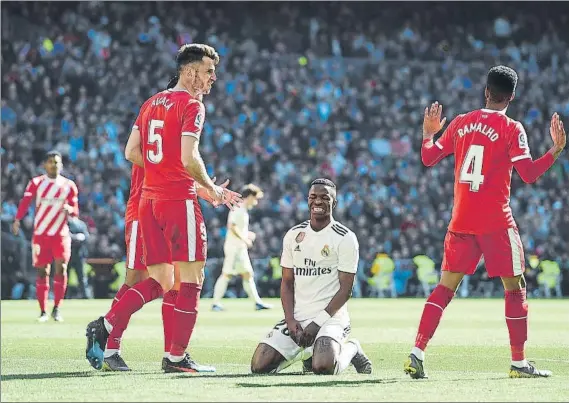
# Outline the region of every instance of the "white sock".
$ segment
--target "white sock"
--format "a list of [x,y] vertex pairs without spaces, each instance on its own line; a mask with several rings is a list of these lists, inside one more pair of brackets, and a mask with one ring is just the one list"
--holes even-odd
[[285,360],[271,373],[279,373],[290,366],[297,362],[301,360],[305,360],[311,356],[311,350],[308,355],[307,357],[307,350],[300,350],[295,357],[290,360]]
[[120,355],[120,350],[116,349],[105,349],[104,354],[104,358],[108,358],[117,353]]
[[413,347],[412,351],[411,349],[411,354],[415,355],[419,360],[424,361],[425,359],[425,352],[417,347]]
[[184,357],[184,355],[180,356],[174,356],[170,354],[169,355],[168,357],[171,362],[181,362]]
[[163,354],[163,358],[169,358],[170,354],[169,352],[164,352]]
[[256,286],[253,275],[252,273],[248,280],[243,279],[242,283],[244,289],[249,297],[254,299],[256,303],[261,304],[262,304],[262,301],[258,294],[256,287]]
[[527,359],[523,359],[525,360],[517,361],[512,360],[512,366],[519,368],[527,367],[528,365]]
[[104,320],[104,325],[106,329],[109,334],[112,332],[113,327],[112,323],[111,325],[105,317]]
[[334,374],[339,374],[342,372],[350,365],[351,361],[358,351],[356,344],[349,342],[342,345],[340,354],[337,359]]
[[215,305],[219,304],[221,300],[224,296],[228,286],[229,280],[226,276],[222,274],[217,280],[215,286],[214,285],[213,304]]

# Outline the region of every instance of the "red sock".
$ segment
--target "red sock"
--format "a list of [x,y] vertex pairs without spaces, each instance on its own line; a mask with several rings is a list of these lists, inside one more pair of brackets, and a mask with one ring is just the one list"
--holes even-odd
[[423,311],[415,343],[415,347],[425,350],[428,343],[433,336],[438,326],[444,310],[450,302],[454,296],[454,291],[440,284],[439,283],[428,298]]
[[116,294],[112,302],[111,307],[111,308],[115,306],[122,297],[127,290],[130,289],[130,286],[123,284]]
[[41,312],[45,312],[50,286],[49,283],[49,277],[47,276],[43,277],[37,276],[36,281],[36,296],[40,306]]
[[60,303],[64,298],[67,286],[67,274],[55,274],[53,283],[54,289],[54,307],[59,307]]
[[525,359],[525,354],[524,347],[527,339],[528,325],[528,305],[526,299],[526,288],[509,291],[505,290],[505,315],[509,334],[512,358],[513,361],[520,361]]
[[198,310],[198,305],[201,289],[201,285],[193,283],[181,283],[180,288],[174,309],[173,320],[173,324],[172,341],[170,350],[170,354],[174,356],[183,356],[189,343],[196,322]]
[[105,315],[105,319],[114,327],[108,339],[107,348],[114,349],[112,339],[120,339],[129,322],[131,316],[141,308],[145,304],[162,296],[163,292],[161,285],[157,281],[152,278],[148,278],[127,290],[118,303]]
[[178,295],[178,290],[171,290],[165,294],[164,294],[162,306],[162,314],[164,337],[164,352],[169,353],[171,345],[173,329],[174,307],[176,303]]

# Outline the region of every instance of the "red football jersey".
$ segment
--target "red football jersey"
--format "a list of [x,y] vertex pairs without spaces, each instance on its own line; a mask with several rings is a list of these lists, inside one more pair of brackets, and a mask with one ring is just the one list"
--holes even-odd
[[449,230],[460,233],[481,234],[516,226],[510,206],[510,191],[513,163],[524,158],[531,158],[527,136],[522,124],[506,116],[505,112],[481,109],[456,117],[450,124],[439,140],[434,143],[447,155],[455,153],[454,205]]
[[131,174],[131,180],[130,193],[128,201],[126,206],[125,217],[125,221],[126,223],[138,220],[138,209],[139,203],[141,196],[144,177],[144,172],[143,168],[133,164]]
[[171,200],[183,200],[196,197],[195,182],[183,166],[181,159],[181,136],[192,136],[199,139],[205,119],[205,109],[203,104],[186,91],[169,89],[156,94],[147,100],[143,105],[134,126],[140,130],[143,156],[144,160],[144,178],[142,190],[142,197],[148,199]]
[[63,237],[69,237],[68,216],[62,209],[65,203],[72,207],[71,216],[78,216],[79,212],[78,207],[78,190],[76,184],[72,180],[60,175],[55,179],[51,179],[46,175],[41,175],[30,180],[26,188],[15,218],[19,220],[23,219],[26,215],[30,204],[34,198],[36,210],[34,221],[34,237],[50,236]]

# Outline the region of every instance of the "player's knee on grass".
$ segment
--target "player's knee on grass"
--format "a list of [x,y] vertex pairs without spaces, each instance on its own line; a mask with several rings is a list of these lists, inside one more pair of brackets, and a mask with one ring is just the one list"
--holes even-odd
[[331,338],[326,336],[324,336],[317,339],[314,344],[312,359],[312,368],[315,375],[333,375],[335,372],[336,363],[340,354],[340,344]]
[[132,287],[137,284],[145,280],[149,277],[148,271],[144,270],[137,270],[127,269],[126,274],[125,280],[125,284],[130,287]]
[[268,374],[272,372],[278,368],[278,367],[285,359],[279,352],[272,347],[264,343],[260,343],[257,347],[252,358],[251,363],[251,372],[254,374]]
[[67,263],[61,260],[55,260],[55,274],[60,275],[65,275],[67,272]]
[[149,276],[160,284],[164,292],[167,292],[171,290],[174,284],[174,274],[173,265],[167,264],[159,264],[155,265],[148,266],[148,270]]
[[517,275],[519,276],[507,277],[501,277],[502,282],[505,289],[505,290],[510,291],[518,290],[526,287],[525,279],[523,275]]

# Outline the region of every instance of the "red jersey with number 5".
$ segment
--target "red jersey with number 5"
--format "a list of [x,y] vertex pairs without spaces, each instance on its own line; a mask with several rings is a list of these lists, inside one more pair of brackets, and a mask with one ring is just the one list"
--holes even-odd
[[181,136],[193,136],[199,140],[205,117],[205,109],[203,103],[185,91],[169,89],[156,94],[147,100],[143,105],[136,120],[134,127],[139,129],[141,136],[142,150],[144,162],[144,179],[142,189],[142,198],[160,200],[183,200],[196,198],[195,182],[183,166],[181,158]]
[[435,142],[435,146],[441,149],[445,155],[455,153],[454,205],[449,230],[457,233],[482,234],[516,226],[510,206],[510,192],[513,163],[519,160],[531,157],[526,133],[521,123],[510,118],[502,111],[480,109],[456,117],[450,124],[439,140]]

